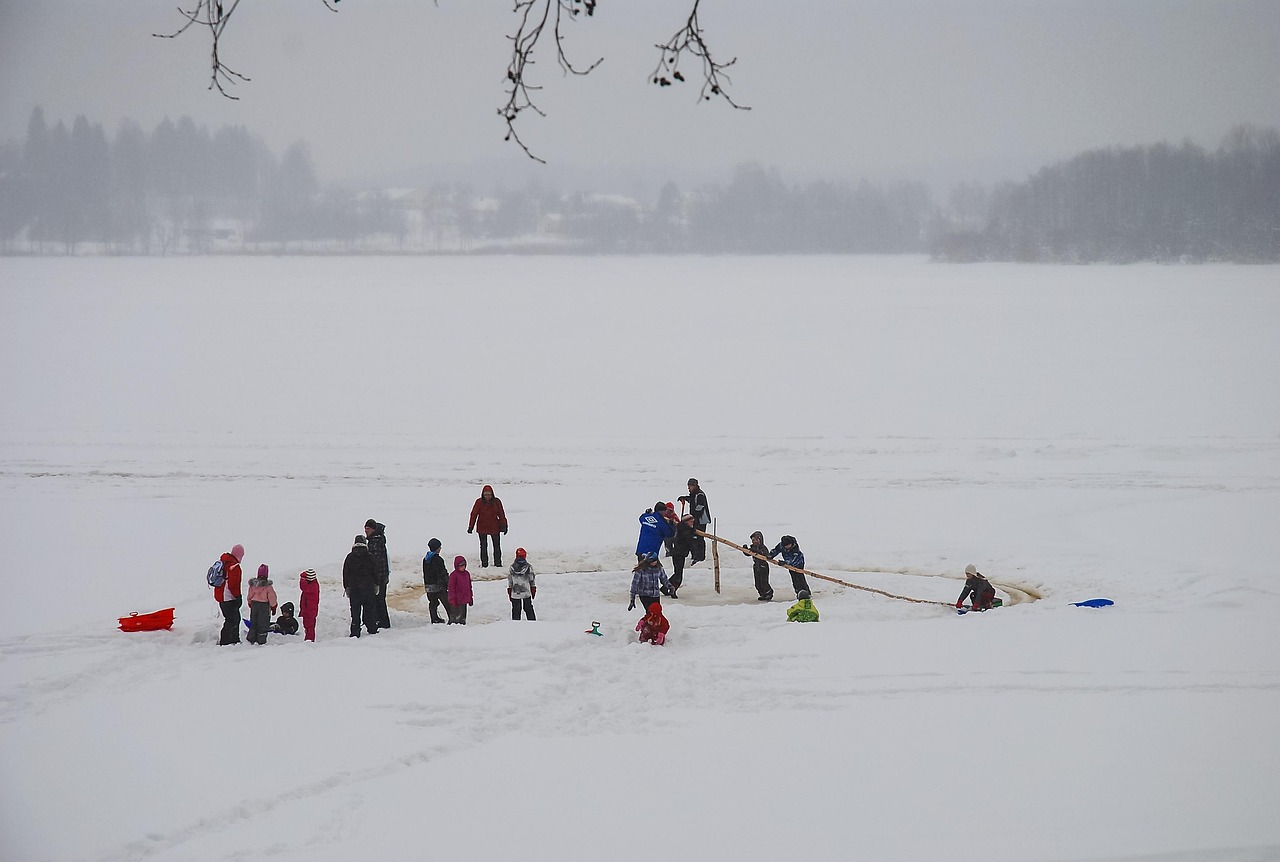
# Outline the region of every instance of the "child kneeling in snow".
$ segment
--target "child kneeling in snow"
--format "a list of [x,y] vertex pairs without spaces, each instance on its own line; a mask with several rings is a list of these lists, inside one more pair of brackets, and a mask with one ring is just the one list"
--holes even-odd
[[639,633],[639,643],[649,642],[655,645],[664,645],[666,636],[670,626],[669,622],[662,613],[662,608],[659,602],[655,601],[648,606],[648,613],[636,624],[636,629]]
[[966,579],[964,588],[955,606],[958,609],[962,608],[966,597],[972,596],[972,609],[976,611],[983,611],[991,608],[997,604],[994,586],[978,571],[974,565],[970,564],[966,567],[965,572]]
[[294,615],[294,606],[292,602],[284,602],[280,607],[280,614],[276,621],[271,624],[270,632],[290,635],[297,635],[299,630],[299,624],[298,620]]
[[798,601],[788,609],[787,614],[788,621],[808,622],[813,621],[819,621],[819,614],[811,600],[810,593],[807,589],[802,589],[797,594]]

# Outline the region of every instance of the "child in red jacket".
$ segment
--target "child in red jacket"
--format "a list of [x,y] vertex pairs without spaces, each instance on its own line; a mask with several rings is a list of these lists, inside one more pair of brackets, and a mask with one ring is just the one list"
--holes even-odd
[[315,569],[308,569],[300,574],[299,587],[301,596],[299,603],[299,615],[302,621],[306,641],[315,641],[315,626],[318,613],[320,590]]
[[649,607],[648,613],[637,623],[636,629],[640,634],[639,639],[640,643],[649,642],[655,645],[664,645],[666,636],[670,626],[669,622],[662,613],[662,608],[659,602],[653,602]]

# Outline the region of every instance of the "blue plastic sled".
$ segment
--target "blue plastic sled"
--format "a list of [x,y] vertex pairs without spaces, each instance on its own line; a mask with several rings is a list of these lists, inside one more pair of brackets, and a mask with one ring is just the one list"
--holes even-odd
[[1098,608],[1110,606],[1114,604],[1112,600],[1105,598],[1095,598],[1086,601],[1071,603],[1074,607],[1083,607]]

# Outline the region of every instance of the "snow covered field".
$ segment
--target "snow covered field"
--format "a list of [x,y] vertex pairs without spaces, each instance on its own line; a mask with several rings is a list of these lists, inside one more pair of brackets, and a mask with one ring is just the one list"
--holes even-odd
[[[0,860],[418,859],[434,857],[560,859],[1162,860],[1280,860],[1280,267],[947,267],[912,258],[549,258],[0,259],[0,543]],[[1009,608],[967,616],[813,581],[820,624],[787,624],[788,577],[774,570],[775,602],[755,602],[748,560],[722,553],[722,593],[713,592],[709,561],[687,574],[666,648],[637,645],[626,603],[638,515],[657,500],[674,500],[690,476],[700,478],[723,536],[796,534],[813,570],[908,596],[953,603],[970,561],[1000,584]],[[513,524],[504,548],[526,547],[539,579],[537,623],[510,622],[503,581],[481,581],[468,627],[426,625],[419,562],[432,535],[484,576],[465,519],[483,483],[493,483]],[[209,563],[239,541],[248,572],[268,562],[281,600],[297,600],[297,572],[314,566],[323,582],[319,639],[218,648],[219,611],[202,579]],[[367,517],[386,523],[396,592],[391,631],[348,640],[340,563]],[[175,606],[173,631],[124,635],[117,616]],[[1099,611],[1069,605],[1099,595],[1117,602]]]

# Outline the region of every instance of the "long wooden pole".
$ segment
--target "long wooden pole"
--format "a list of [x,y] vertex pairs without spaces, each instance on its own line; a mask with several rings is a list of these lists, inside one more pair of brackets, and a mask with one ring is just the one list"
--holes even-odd
[[[852,583],[805,569],[791,566],[763,555],[754,553],[750,549],[718,536],[697,531],[699,535],[713,540],[713,555],[719,543],[725,544],[753,558],[764,560],[769,563],[782,568],[851,588],[876,594],[892,599],[924,604],[930,604],[948,607],[953,607],[950,603],[940,601],[919,599],[895,594],[882,590]],[[718,585],[718,567],[717,570],[717,592],[719,592]]]
[[[717,594],[721,593],[720,571],[718,549],[718,543],[713,541],[712,548],[714,576],[714,589]],[[716,530],[716,519],[713,518],[712,527],[712,536],[714,540]]]

